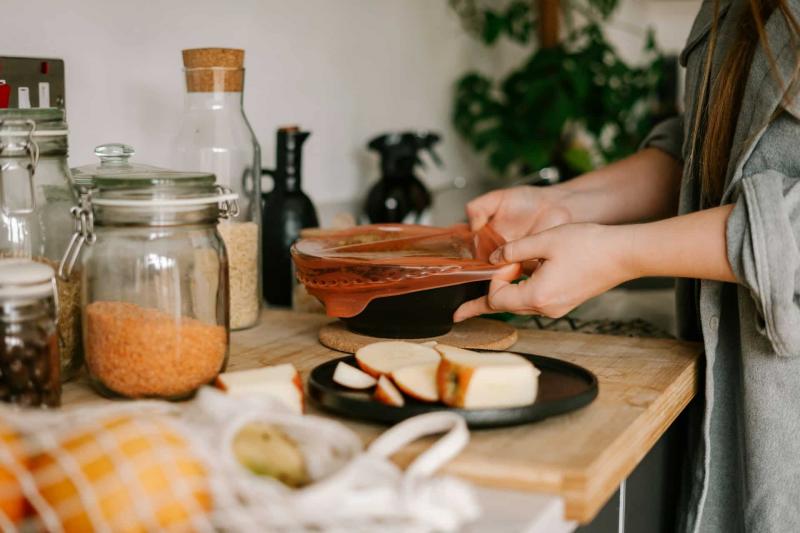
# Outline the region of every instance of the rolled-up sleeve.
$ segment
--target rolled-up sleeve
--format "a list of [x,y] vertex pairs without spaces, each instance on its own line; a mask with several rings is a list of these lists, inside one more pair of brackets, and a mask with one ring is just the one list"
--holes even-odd
[[734,208],[727,221],[726,236],[729,262],[738,281],[749,289],[763,320],[759,320],[758,328],[770,341],[777,354],[784,356],[800,355],[800,249],[800,178],[787,176],[775,170],[767,170],[744,178],[740,182]]
[[679,115],[667,119],[657,124],[645,138],[639,147],[642,149],[651,147],[660,149],[673,157],[679,161],[683,159],[682,150],[684,133],[683,124],[683,116]]

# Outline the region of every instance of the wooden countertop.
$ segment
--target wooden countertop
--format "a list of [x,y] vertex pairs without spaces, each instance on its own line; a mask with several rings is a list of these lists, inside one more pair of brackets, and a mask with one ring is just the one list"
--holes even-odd
[[[703,348],[698,344],[672,340],[631,338],[520,329],[519,340],[512,349],[560,358],[583,366],[593,371],[599,379],[599,395],[591,405],[578,411],[529,425],[502,429],[473,431],[468,447],[446,467],[445,471],[487,486],[552,493],[563,497],[566,503],[566,519],[589,522],[694,396],[698,379],[698,360]],[[305,377],[314,366],[340,354],[321,345],[317,340],[317,329],[331,319],[321,315],[265,310],[257,327],[233,334],[229,371],[292,361]],[[64,386],[64,405],[102,401],[81,381]],[[384,427],[350,421],[343,421],[367,441],[376,437]],[[422,441],[394,458],[401,464],[409,462],[426,444]]]

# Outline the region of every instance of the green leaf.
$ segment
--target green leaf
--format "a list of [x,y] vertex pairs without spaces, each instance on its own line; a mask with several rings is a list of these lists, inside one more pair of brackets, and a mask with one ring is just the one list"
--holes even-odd
[[532,171],[535,171],[550,165],[552,161],[553,150],[556,143],[551,139],[538,141],[534,140],[528,144],[520,154],[522,162]]
[[523,0],[516,0],[509,5],[505,16],[507,33],[511,39],[521,44],[527,43],[530,39],[535,23],[531,9],[530,2]]
[[484,22],[482,37],[485,44],[490,45],[495,43],[505,29],[506,19],[498,15],[492,11],[485,11]]
[[650,26],[647,30],[645,46],[645,51],[653,51],[657,50],[657,46],[655,38],[655,30]]
[[[468,72],[454,86],[453,121],[456,130],[478,152],[484,154],[492,170],[500,174],[527,169],[533,170],[558,162],[578,173],[591,169],[592,159],[587,151],[560,143],[567,121],[578,120],[597,137],[606,125],[614,125],[619,132],[610,144],[601,148],[602,154],[609,161],[636,151],[639,140],[652,124],[652,103],[660,79],[663,63],[651,31],[643,44],[649,60],[645,65],[628,65],[606,39],[598,21],[612,12],[619,0],[568,0],[562,5],[571,9],[586,8],[598,16],[588,16],[588,22],[572,31],[558,47],[534,50],[526,60],[503,79],[494,80],[476,72]],[[530,40],[536,28],[536,11],[531,0],[510,0],[505,9],[478,9],[484,41],[493,43],[504,36],[521,43]],[[472,13],[477,0],[450,0],[463,13]]]
[[573,146],[573,147],[568,148],[563,152],[562,157],[565,162],[570,168],[572,170],[579,174],[591,171],[594,167],[590,153],[585,149]]

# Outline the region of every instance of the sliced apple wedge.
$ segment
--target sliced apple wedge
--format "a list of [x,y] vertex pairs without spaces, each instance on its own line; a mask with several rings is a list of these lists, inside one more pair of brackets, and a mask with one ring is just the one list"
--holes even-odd
[[437,387],[437,371],[440,363],[430,363],[421,365],[407,366],[391,372],[391,377],[398,389],[408,396],[417,400],[425,402],[435,402],[439,401],[439,395]]
[[480,353],[445,345],[437,344],[436,349],[441,355],[442,359],[437,372],[437,385],[441,401],[449,406],[470,409],[512,407],[528,405],[534,402],[537,395],[539,370],[526,359],[516,354],[508,353]]
[[377,382],[375,378],[359,369],[343,362],[339,362],[336,367],[332,378],[335,383],[351,389],[367,389],[375,386]]
[[273,398],[295,413],[302,414],[304,410],[304,398],[302,381],[298,372],[292,364],[282,364],[255,369],[223,373],[218,375],[215,381],[215,386],[232,395],[262,394]]
[[403,367],[434,363],[438,364],[440,357],[438,352],[432,347],[405,341],[381,341],[364,346],[357,351],[355,355],[359,367],[367,373],[376,378],[385,374],[390,374],[394,371]]
[[406,403],[402,395],[394,385],[389,378],[382,374],[378,379],[374,395],[375,399],[380,402],[392,406],[401,407]]

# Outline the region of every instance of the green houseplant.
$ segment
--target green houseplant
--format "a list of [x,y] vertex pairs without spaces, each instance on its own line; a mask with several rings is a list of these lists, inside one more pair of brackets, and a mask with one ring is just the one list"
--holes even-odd
[[498,4],[473,0],[450,0],[451,6],[461,18],[465,28],[490,47],[503,37],[532,48],[530,56],[502,80],[494,80],[478,72],[467,72],[456,83],[453,119],[456,130],[480,153],[484,154],[493,173],[510,181],[519,180],[544,167],[555,166],[567,177],[590,170],[597,165],[632,153],[653,123],[658,110],[656,94],[663,69],[663,58],[656,47],[652,32],[648,31],[644,44],[647,60],[643,66],[628,65],[605,38],[602,26],[617,6],[617,0],[562,0],[561,8],[566,27],[564,38],[548,46],[535,46],[536,31],[544,31],[541,9],[546,0],[513,0],[500,7],[486,7]]

